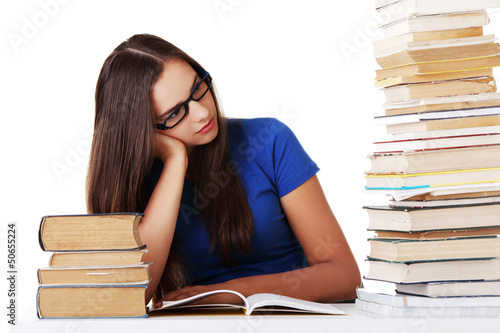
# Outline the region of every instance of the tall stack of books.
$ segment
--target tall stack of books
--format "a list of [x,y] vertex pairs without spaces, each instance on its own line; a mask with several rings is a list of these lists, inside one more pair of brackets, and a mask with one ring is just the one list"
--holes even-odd
[[500,65],[500,48],[494,35],[483,35],[483,29],[489,22],[488,9],[500,6],[500,0],[375,0],[376,8],[385,37],[373,43],[376,62],[383,68],[376,71],[376,87],[380,87],[386,97],[385,114],[376,118],[375,122],[386,126],[390,139],[375,143],[374,153],[370,155],[371,169],[366,174],[367,190],[391,197],[387,206],[365,206],[369,219],[369,229],[375,233],[370,240],[369,269],[365,279],[395,284],[395,294],[388,295],[362,289],[358,290],[357,308],[388,315],[500,315],[500,165],[500,95],[497,91],[492,68]]
[[79,318],[122,317],[147,317],[147,309],[145,303],[145,290],[150,281],[149,272],[149,264],[142,261],[143,254],[146,250],[139,237],[138,226],[142,215],[133,213],[120,213],[118,214],[102,214],[46,216],[42,218],[39,231],[39,239],[42,250],[53,252],[49,261],[49,266],[38,270],[37,314],[39,318]]

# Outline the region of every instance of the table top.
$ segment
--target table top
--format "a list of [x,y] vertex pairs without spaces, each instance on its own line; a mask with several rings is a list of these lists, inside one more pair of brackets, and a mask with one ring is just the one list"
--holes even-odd
[[37,319],[18,321],[15,326],[11,326],[11,332],[58,332],[73,333],[90,332],[94,333],[107,332],[129,332],[136,333],[143,332],[162,331],[167,327],[169,332],[195,332],[239,332],[243,333],[274,332],[392,332],[500,332],[500,317],[387,317],[366,312],[355,309],[354,304],[333,304],[339,309],[345,312],[345,315],[281,314],[254,314],[247,316],[238,310],[232,311],[199,311],[191,313],[171,311],[152,312],[147,318],[105,319]]

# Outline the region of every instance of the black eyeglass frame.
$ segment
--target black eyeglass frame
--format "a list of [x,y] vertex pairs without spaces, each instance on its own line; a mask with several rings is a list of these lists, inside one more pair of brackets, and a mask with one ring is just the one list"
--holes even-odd
[[[188,105],[191,100],[193,100],[197,102],[201,100],[206,94],[210,89],[212,85],[212,79],[209,73],[203,69],[199,69],[197,74],[202,74],[203,76],[199,83],[195,87],[188,98],[180,105],[171,112],[169,116],[165,119],[163,123],[159,124],[156,124],[157,129],[164,130],[172,129],[180,123],[186,116],[189,112],[189,107]],[[174,125],[170,127],[166,126],[167,121],[182,108],[183,106],[186,110],[183,116]],[[193,96],[199,87],[206,79],[208,80],[207,84],[207,88],[205,92],[198,98],[194,98]]]

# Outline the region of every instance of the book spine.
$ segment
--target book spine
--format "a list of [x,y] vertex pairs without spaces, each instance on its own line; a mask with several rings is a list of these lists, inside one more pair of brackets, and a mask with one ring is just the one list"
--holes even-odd
[[39,228],[38,235],[39,244],[42,250],[45,251],[46,251],[46,249],[43,243],[42,236],[42,231],[44,223],[46,216],[42,217]]
[[52,253],[51,257],[50,255],[48,266],[51,267],[52,267],[53,260],[55,253]]
[[39,319],[43,319],[43,317],[41,315],[39,309],[40,311],[40,294],[39,296],[40,290],[40,286],[37,290],[36,299],[36,308],[37,316]]

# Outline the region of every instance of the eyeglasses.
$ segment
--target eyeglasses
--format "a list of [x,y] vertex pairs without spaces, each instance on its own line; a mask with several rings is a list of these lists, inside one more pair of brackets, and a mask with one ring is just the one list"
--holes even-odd
[[200,69],[198,73],[202,79],[195,87],[188,98],[180,105],[171,112],[162,124],[156,124],[156,127],[161,130],[165,130],[173,128],[181,122],[189,112],[189,107],[188,105],[191,100],[198,102],[204,97],[209,90],[212,84],[212,79],[209,73],[204,70]]

